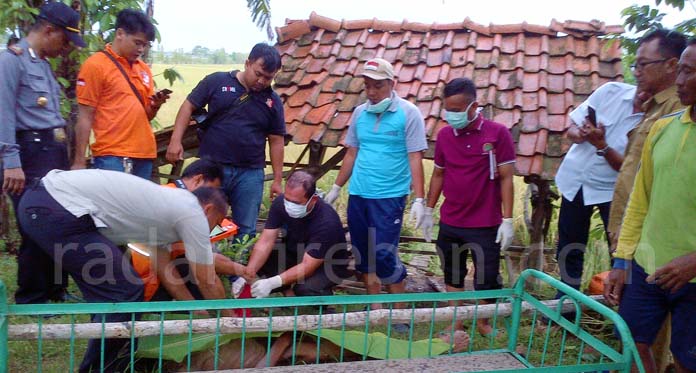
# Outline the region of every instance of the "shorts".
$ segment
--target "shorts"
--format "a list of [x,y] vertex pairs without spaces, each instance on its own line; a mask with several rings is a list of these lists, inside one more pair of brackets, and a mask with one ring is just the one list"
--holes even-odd
[[402,197],[375,199],[369,199],[354,195],[349,195],[347,217],[352,247],[356,265],[356,271],[362,273],[376,273],[383,285],[399,283],[407,276],[406,268],[400,260],[398,253],[398,249],[405,206],[406,196]]
[[619,307],[619,314],[626,322],[633,336],[635,342],[652,345],[668,314],[671,313],[672,329],[670,349],[677,361],[690,370],[696,370],[696,311],[696,283],[687,284],[675,293],[662,289],[656,284],[646,282],[647,274],[642,267],[633,261],[630,266],[630,277],[623,291],[623,295]]
[[457,288],[464,288],[464,279],[467,274],[467,255],[471,252],[475,271],[474,276],[474,290],[490,290],[502,288],[502,279],[499,272],[500,266],[500,245],[495,242],[497,237],[497,227],[474,228],[459,228],[440,222],[440,227],[436,245],[444,274],[444,281],[449,286]]

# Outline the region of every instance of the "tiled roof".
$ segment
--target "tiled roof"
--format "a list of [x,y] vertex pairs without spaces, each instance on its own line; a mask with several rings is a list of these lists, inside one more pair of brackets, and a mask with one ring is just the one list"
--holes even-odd
[[563,136],[568,125],[567,114],[602,83],[622,79],[620,43],[608,41],[604,36],[623,32],[622,26],[606,26],[603,22],[553,21],[549,27],[528,24],[480,25],[467,18],[462,23],[432,24],[370,20],[338,21],[312,13],[308,20],[287,20],[285,26],[276,29],[283,66],[275,81],[277,91],[284,100],[287,130],[294,143],[304,144],[312,140],[334,147],[342,144],[353,108],[366,100],[360,75],[364,61],[374,57],[384,58],[394,65],[398,81],[395,88],[398,94],[416,104],[423,114],[430,144],[426,157],[432,156],[438,131],[447,125],[441,117],[443,106],[441,95],[445,83],[456,77],[469,77],[476,83],[479,101],[485,116],[511,128],[517,147],[517,175],[537,175],[545,179],[552,179],[569,145]]

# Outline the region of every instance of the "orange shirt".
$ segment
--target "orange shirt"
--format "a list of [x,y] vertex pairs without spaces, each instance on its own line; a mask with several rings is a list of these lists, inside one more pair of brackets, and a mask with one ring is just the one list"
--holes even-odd
[[96,141],[91,147],[94,156],[112,155],[116,156],[148,159],[156,157],[156,143],[149,119],[143,105],[149,105],[149,98],[154,94],[152,72],[145,62],[138,60],[131,64],[112,50],[111,45],[107,44],[105,50],[119,62],[145,102],[140,103],[124,76],[111,60],[101,52],[95,53],[85,61],[79,72],[76,90],[78,103],[96,108],[92,125]]

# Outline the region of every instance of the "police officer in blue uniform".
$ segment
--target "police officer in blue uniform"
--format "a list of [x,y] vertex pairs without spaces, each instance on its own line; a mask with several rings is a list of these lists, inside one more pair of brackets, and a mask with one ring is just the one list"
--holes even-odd
[[[46,58],[59,57],[73,47],[85,47],[79,28],[80,15],[62,2],[51,2],[41,7],[38,17],[27,36],[0,55],[0,154],[2,162],[2,187],[4,192],[9,194],[16,208],[25,189],[30,187],[52,169],[65,169],[69,167],[64,128],[65,121],[60,112],[61,89]],[[15,295],[16,303],[39,303],[61,297],[67,279],[54,269],[53,261],[21,232],[22,238],[18,260],[18,289]]]

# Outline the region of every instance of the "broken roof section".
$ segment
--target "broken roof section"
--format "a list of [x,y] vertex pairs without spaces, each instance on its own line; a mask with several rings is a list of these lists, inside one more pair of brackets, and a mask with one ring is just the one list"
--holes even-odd
[[467,18],[463,22],[447,24],[370,20],[338,21],[312,13],[308,20],[287,20],[285,26],[276,29],[283,65],[275,80],[277,90],[285,104],[285,116],[288,134],[296,144],[305,144],[313,140],[332,147],[341,145],[354,107],[365,101],[362,79],[359,75],[366,60],[378,56],[393,63],[398,79],[396,89],[398,94],[414,103],[421,111],[425,120],[430,147],[425,157],[432,157],[437,134],[446,124],[441,116],[443,108],[442,91],[446,82],[458,77],[470,77],[477,86],[479,100],[485,116],[510,127],[515,141],[517,156],[516,171],[519,176],[536,175],[544,179],[552,179],[570,145],[563,136],[568,125],[567,114],[603,83],[623,79],[620,43],[604,36],[622,34],[623,26],[606,26],[603,22],[553,21],[548,27],[528,24],[480,25]]

